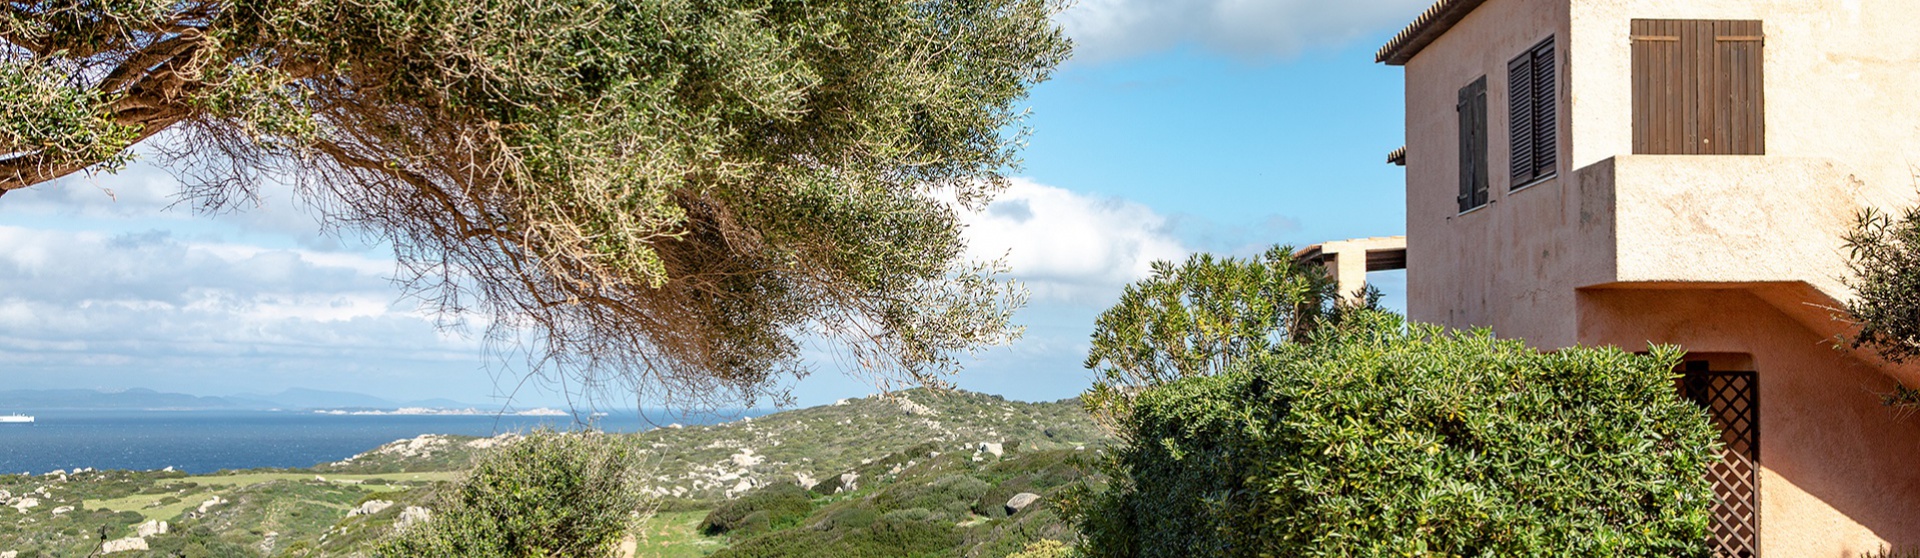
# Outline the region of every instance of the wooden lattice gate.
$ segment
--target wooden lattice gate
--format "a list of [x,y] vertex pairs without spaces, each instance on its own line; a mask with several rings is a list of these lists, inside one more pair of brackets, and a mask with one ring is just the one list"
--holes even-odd
[[1709,470],[1716,496],[1710,540],[1716,558],[1754,558],[1760,556],[1760,448],[1758,380],[1755,372],[1723,372],[1689,371],[1684,374],[1680,387],[1684,396],[1707,408],[1721,433],[1722,459]]

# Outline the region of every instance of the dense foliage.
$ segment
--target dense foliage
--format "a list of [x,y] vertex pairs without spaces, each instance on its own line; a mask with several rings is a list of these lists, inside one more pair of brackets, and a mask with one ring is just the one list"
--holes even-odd
[[374,554],[387,558],[463,556],[474,558],[567,557],[580,558],[612,556],[616,546],[646,510],[647,499],[636,489],[638,454],[631,444],[610,435],[589,432],[560,434],[545,432],[534,434],[480,460],[464,478],[444,488],[432,506],[431,519],[397,529],[396,534],[379,545]]
[[1179,266],[1167,261],[1154,262],[1151,276],[1127,286],[1120,300],[1098,317],[1085,367],[1098,371],[1095,385],[1085,398],[1096,417],[1117,416],[1125,412],[1126,401],[1138,390],[1186,378],[1220,373],[1242,359],[1265,352],[1279,344],[1301,338],[1334,312],[1338,298],[1337,287],[1322,267],[1294,261],[1291,247],[1276,246],[1257,257],[1243,259],[1198,253]]
[[40,0],[5,3],[0,17],[0,194],[91,168],[110,170],[126,161],[132,144],[167,131],[154,145],[210,209],[248,200],[267,181],[292,183],[324,220],[364,230],[394,245],[405,287],[454,321],[473,311],[505,350],[525,351],[531,364],[591,391],[619,380],[661,396],[750,398],[774,391],[779,379],[800,374],[798,336],[814,334],[845,341],[854,363],[930,383],[952,368],[955,352],[1007,339],[1018,295],[981,266],[965,263],[953,204],[977,209],[998,192],[1015,157],[1021,114],[1013,104],[1068,54],[1052,0],[117,0],[101,2]]
[[1847,304],[1847,311],[1859,328],[1852,342],[1855,347],[1871,347],[1890,360],[1901,363],[1920,354],[1920,208],[1909,208],[1897,217],[1871,209],[1860,212],[1853,229],[1844,238],[1850,257],[1850,285],[1859,296]]
[[1641,357],[1614,349],[1573,349],[1544,354],[1515,341],[1496,340],[1487,332],[1450,333],[1379,312],[1362,312],[1302,343],[1281,345],[1223,375],[1188,378],[1143,393],[1124,425],[1134,443],[1116,452],[1114,489],[1096,497],[1080,514],[1093,556],[1134,557],[1190,556],[1702,556],[1713,495],[1706,478],[1714,437],[1705,413],[1678,396],[1671,376],[1678,354],[1670,349]]

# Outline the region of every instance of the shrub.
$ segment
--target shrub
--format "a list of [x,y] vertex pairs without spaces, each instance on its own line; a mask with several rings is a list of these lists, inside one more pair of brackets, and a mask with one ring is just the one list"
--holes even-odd
[[1318,332],[1305,343],[1280,346],[1224,375],[1186,379],[1143,393],[1121,426],[1131,443],[1113,455],[1114,487],[1077,511],[1094,556],[1703,556],[1712,494],[1706,476],[1714,433],[1703,411],[1677,396],[1671,375],[1678,351],[1657,348],[1652,356],[1637,356],[1614,349],[1574,349],[1542,354],[1516,341],[1495,340],[1488,332],[1450,333],[1379,312],[1360,312],[1341,325]]
[[960,540],[953,523],[934,519],[931,511],[917,509],[892,511],[872,518],[866,526],[848,531],[826,531],[814,529],[792,529],[774,532],[749,539],[713,554],[712,558],[802,558],[823,557],[846,558],[888,558],[950,556]]
[[932,512],[942,518],[956,521],[966,518],[975,502],[993,488],[990,484],[968,475],[954,474],[941,477],[926,483],[902,483],[891,486],[874,497],[874,505],[883,510],[921,509]]
[[635,525],[647,500],[634,486],[636,452],[619,438],[591,432],[563,434],[540,431],[480,460],[466,476],[436,495],[431,520],[401,530],[378,545],[374,555],[389,558],[462,556],[471,558],[574,557],[610,556],[617,542]]
[[1079,555],[1074,548],[1058,541],[1048,540],[1042,540],[1029,545],[1019,552],[1008,556],[1007,558],[1075,558]]
[[737,499],[719,504],[706,517],[697,528],[708,536],[717,536],[738,530],[740,535],[748,535],[793,524],[806,517],[812,510],[811,496],[807,489],[791,484],[782,483],[756,489]]
[[1068,450],[1057,450],[1032,454],[1026,458],[999,462],[987,468],[986,473],[991,477],[1000,480],[973,504],[972,513],[994,519],[1007,517],[1005,506],[1010,499],[1019,493],[1028,492],[1043,495],[1056,488],[1068,485],[1084,479],[1089,473],[1089,459],[1084,459],[1080,452]]

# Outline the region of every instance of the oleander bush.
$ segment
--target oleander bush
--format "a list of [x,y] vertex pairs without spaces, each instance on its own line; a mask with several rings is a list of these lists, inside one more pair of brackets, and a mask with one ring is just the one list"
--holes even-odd
[[1712,494],[1705,473],[1713,458],[1713,431],[1704,412],[1676,395],[1672,371],[1680,352],[1662,347],[1647,357],[1612,349],[1575,348],[1546,354],[1483,331],[1452,332],[1368,310],[1315,333],[1304,342],[1280,345],[1222,375],[1186,378],[1143,393],[1121,427],[1128,444],[1112,456],[1113,488],[1091,496],[1076,512],[1093,557],[1228,556],[1704,556]]
[[552,557],[588,558],[612,556],[616,545],[648,510],[648,500],[636,487],[638,454],[626,439],[594,432],[564,433],[537,432],[478,461],[466,476],[444,488],[433,500],[431,519],[402,528],[375,548],[375,555],[385,558],[443,557],[490,558]]

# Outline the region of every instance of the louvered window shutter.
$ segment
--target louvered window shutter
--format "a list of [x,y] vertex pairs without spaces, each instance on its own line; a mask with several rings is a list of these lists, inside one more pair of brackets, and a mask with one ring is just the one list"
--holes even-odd
[[1488,154],[1489,140],[1488,129],[1489,115],[1487,105],[1487,80],[1483,76],[1472,85],[1473,93],[1470,101],[1473,107],[1475,180],[1474,186],[1476,207],[1489,204],[1489,182],[1491,173],[1488,163]]
[[1510,140],[1509,161],[1511,184],[1517,186],[1535,177],[1534,122],[1535,115],[1534,100],[1534,61],[1532,56],[1524,55],[1509,63],[1509,136]]
[[1472,150],[1473,121],[1470,101],[1471,85],[1460,90],[1457,105],[1458,125],[1459,135],[1458,164],[1460,179],[1457,199],[1459,211],[1463,213],[1477,206],[1473,203],[1474,193]]
[[1518,188],[1555,172],[1557,160],[1556,72],[1553,39],[1548,39],[1509,62],[1509,166],[1510,188]]
[[1557,111],[1555,50],[1553,40],[1549,39],[1534,50],[1532,58],[1533,83],[1532,120],[1533,176],[1537,178],[1555,172],[1557,161]]

